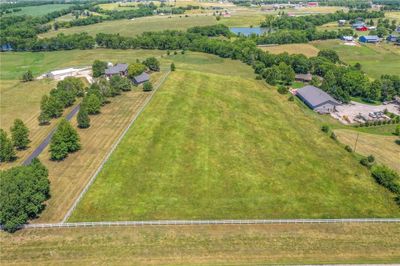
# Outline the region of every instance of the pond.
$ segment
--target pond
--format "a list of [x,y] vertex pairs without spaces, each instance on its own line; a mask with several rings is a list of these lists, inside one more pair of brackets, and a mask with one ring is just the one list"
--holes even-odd
[[238,35],[241,35],[248,36],[252,34],[261,35],[265,32],[267,31],[267,29],[259,27],[232,27],[230,28],[231,32],[232,32]]

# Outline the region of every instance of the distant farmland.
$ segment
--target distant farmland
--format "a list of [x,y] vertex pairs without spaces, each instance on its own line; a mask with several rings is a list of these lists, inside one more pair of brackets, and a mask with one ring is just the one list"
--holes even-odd
[[[281,96],[273,89],[250,77],[242,77],[231,71],[243,64],[236,61],[226,60],[213,66],[196,54],[197,60],[191,60],[192,53],[180,56],[181,63],[177,63],[178,70],[172,73],[115,151],[92,186],[79,204],[70,221],[139,220],[166,219],[215,219],[268,218],[395,217],[400,216],[400,211],[387,191],[375,183],[366,169],[360,166],[356,158],[320,131],[320,124],[311,116],[305,116],[297,105],[288,101],[286,96]],[[185,67],[180,67],[187,57]],[[231,72],[223,74],[225,68]],[[249,76],[252,68],[247,67]]]

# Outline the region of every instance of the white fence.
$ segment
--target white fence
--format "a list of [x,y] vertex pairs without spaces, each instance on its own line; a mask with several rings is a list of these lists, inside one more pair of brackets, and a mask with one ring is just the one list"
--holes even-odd
[[358,219],[353,219],[263,219],[251,220],[253,219],[245,220],[166,220],[144,221],[137,221],[93,222],[60,223],[44,224],[26,224],[21,228],[41,228],[76,227],[96,227],[119,226],[148,226],[153,225],[157,226],[166,225],[234,225],[241,224],[245,225],[256,224],[312,224],[335,223],[400,223],[400,218],[362,218]]

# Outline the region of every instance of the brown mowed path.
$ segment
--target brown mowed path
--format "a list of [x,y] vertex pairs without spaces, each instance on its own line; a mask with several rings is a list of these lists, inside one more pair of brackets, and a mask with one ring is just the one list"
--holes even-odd
[[[44,211],[39,218],[31,221],[32,223],[55,222],[61,221],[65,214],[71,206],[104,159],[114,143],[127,126],[132,119],[143,106],[148,98],[151,94],[143,91],[139,88],[134,88],[134,90],[110,99],[112,102],[102,107],[101,114],[90,116],[91,122],[91,126],[87,129],[77,129],[81,139],[82,149],[76,153],[70,154],[63,162],[55,162],[50,160],[49,146],[42,152],[39,158],[48,168],[51,185],[51,196]],[[161,77],[162,73],[154,73],[152,79],[157,81]],[[71,123],[76,127],[76,117],[71,119]]]

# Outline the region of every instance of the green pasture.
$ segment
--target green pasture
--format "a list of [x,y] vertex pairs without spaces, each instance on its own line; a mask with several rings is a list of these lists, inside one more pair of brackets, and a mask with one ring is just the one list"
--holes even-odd
[[[218,64],[204,68],[200,60],[185,62],[183,58],[177,58],[177,71],[172,73],[151,102],[121,142],[73,214],[70,221],[139,220],[164,219],[228,219],[251,218],[291,218],[400,217],[400,211],[393,200],[393,195],[375,183],[366,169],[360,166],[356,158],[320,130],[321,123],[312,116],[304,115],[298,105],[287,100],[287,96],[282,96],[262,82],[253,79],[250,68],[243,74],[237,61],[225,60]],[[231,69],[228,74],[214,74],[226,68]],[[238,66],[237,74],[233,73],[234,66]],[[187,64],[193,64],[189,70]]]
[[15,15],[21,15],[38,16],[42,16],[49,13],[69,8],[73,4],[46,4],[48,5],[31,6],[21,7],[22,10],[14,13],[8,14],[4,15],[6,16]]
[[400,49],[391,44],[384,43],[376,44],[362,44],[359,46],[347,46],[338,40],[330,40],[326,41],[318,41],[313,44],[320,49],[331,49],[336,51],[339,55],[341,60],[352,65],[358,62],[362,65],[362,70],[372,77],[377,78],[384,74],[389,74],[398,75],[400,72]]

